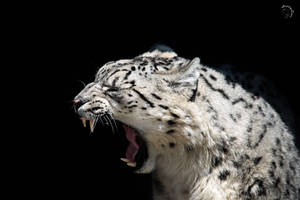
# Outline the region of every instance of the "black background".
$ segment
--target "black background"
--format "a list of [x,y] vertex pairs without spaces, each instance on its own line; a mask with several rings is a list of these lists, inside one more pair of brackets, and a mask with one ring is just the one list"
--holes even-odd
[[[274,82],[278,88],[288,99],[299,123],[298,90],[298,64],[296,55],[299,33],[296,29],[297,9],[291,19],[285,19],[280,8],[284,4],[295,6],[292,2],[284,1],[262,4],[261,2],[222,4],[216,2],[209,4],[169,3],[153,2],[122,4],[115,2],[115,5],[85,4],[80,3],[41,5],[32,12],[26,12],[26,18],[18,17],[24,34],[20,34],[22,50],[26,51],[25,45],[30,45],[34,50],[25,58],[31,62],[26,71],[34,75],[36,88],[43,86],[43,90],[34,91],[38,97],[34,98],[35,108],[30,111],[35,116],[36,128],[28,127],[32,134],[19,136],[20,149],[17,163],[23,167],[12,181],[11,185],[17,184],[29,186],[21,192],[30,196],[47,197],[83,197],[87,199],[95,198],[120,199],[151,199],[151,190],[150,175],[135,175],[120,161],[122,146],[119,134],[113,135],[108,128],[97,126],[94,134],[90,134],[89,130],[83,127],[72,106],[72,99],[83,87],[82,82],[87,83],[93,81],[97,68],[109,61],[134,57],[146,51],[157,42],[171,46],[180,56],[188,58],[200,57],[202,64],[216,66],[220,64],[231,64],[244,71],[251,71],[265,76]],[[28,180],[34,181],[29,185]]]

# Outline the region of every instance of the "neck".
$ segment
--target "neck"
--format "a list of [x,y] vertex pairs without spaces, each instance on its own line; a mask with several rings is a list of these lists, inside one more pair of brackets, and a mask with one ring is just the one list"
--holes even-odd
[[191,152],[181,151],[177,151],[167,156],[160,156],[157,161],[156,169],[153,173],[153,184],[154,192],[155,196],[160,196],[166,199],[188,199],[195,191],[196,187],[196,183],[205,176],[209,174],[208,161],[210,156],[205,156],[201,153],[201,149],[195,149]]
[[[226,134],[223,134],[222,126],[213,121],[216,114],[213,110],[209,112],[212,107],[209,100],[204,98],[199,100],[198,104],[189,104],[181,108],[181,109],[189,119],[183,120],[184,124],[182,124],[177,132],[181,134],[173,134],[172,137],[176,137],[176,146],[158,157],[156,161],[156,169],[153,174],[153,181],[154,195],[155,195],[164,199],[190,199],[199,188],[199,184],[205,184],[205,180],[214,170],[216,168],[223,164],[225,160],[228,160],[231,155],[230,149],[226,141]],[[208,110],[208,112],[203,112]]]

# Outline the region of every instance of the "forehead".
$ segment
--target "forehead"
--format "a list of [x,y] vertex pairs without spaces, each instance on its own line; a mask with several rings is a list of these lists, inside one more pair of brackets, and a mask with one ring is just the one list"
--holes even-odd
[[141,56],[133,59],[122,60],[109,62],[99,69],[96,76],[96,81],[106,81],[110,78],[116,76],[123,76],[128,77],[134,74],[143,78],[149,79],[153,74],[159,74],[172,71],[173,66],[175,63],[181,65],[185,60],[178,57],[171,58],[159,57],[149,57]]
[[109,62],[99,69],[96,75],[96,81],[106,82],[110,80],[112,78],[118,77],[124,79],[122,80],[127,80],[129,77],[134,75],[137,76],[143,76],[146,78],[150,75],[150,71],[149,71],[151,63],[149,59],[145,58],[139,58],[141,59],[122,60]]
[[117,61],[112,61],[107,63],[101,67],[98,71],[96,75],[96,81],[103,81],[107,79],[112,76],[118,72],[123,71],[128,71],[128,67],[132,64],[131,60],[121,60]]

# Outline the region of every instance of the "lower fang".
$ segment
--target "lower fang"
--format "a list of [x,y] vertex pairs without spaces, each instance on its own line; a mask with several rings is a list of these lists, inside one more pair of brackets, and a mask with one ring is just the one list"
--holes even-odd
[[136,167],[136,162],[132,163],[130,162],[126,164],[131,167]]
[[124,158],[120,158],[120,160],[125,161],[123,162],[129,163],[130,161],[128,159]]

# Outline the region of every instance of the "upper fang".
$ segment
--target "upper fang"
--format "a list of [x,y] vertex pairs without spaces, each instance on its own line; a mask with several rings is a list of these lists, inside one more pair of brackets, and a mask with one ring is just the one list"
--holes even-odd
[[94,130],[94,120],[91,120],[89,121],[90,125],[90,130],[92,134]]
[[83,126],[86,127],[86,118],[81,118]]

